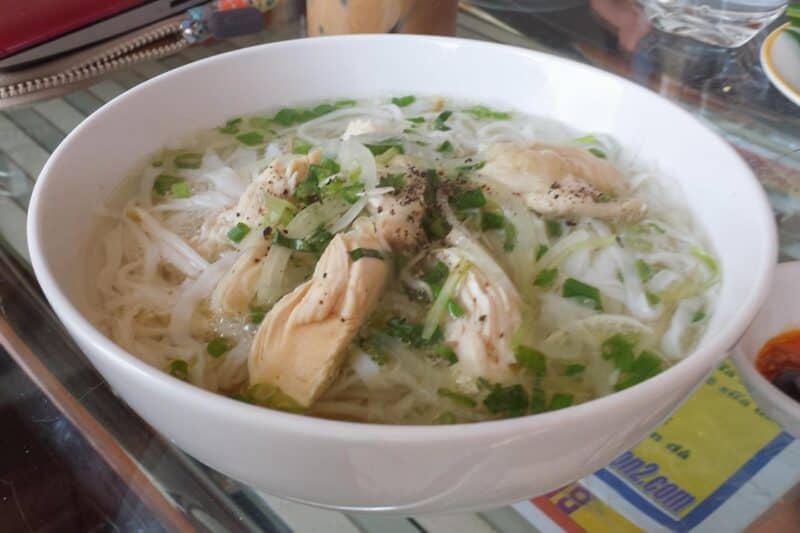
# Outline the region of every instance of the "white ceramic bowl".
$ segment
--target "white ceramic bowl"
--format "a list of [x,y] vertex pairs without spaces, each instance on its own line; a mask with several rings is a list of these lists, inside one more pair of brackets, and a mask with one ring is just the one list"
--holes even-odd
[[[110,102],[77,127],[52,155],[38,180],[30,206],[28,234],[34,268],[44,292],[72,336],[119,395],[160,432],[200,460],[229,475],[280,497],[331,507],[401,513],[489,508],[540,494],[599,469],[642,438],[670,413],[724,356],[753,317],[769,287],[777,250],[774,221],[764,193],[746,165],[725,142],[680,108],[631,82],[577,63],[531,51],[467,40],[401,36],[346,36],[284,42],[241,50],[194,63],[150,80]],[[292,103],[406,93],[449,95],[554,118],[585,131],[606,131],[678,180],[694,213],[712,239],[724,272],[718,309],[696,351],[669,371],[623,392],[557,412],[516,419],[441,427],[397,427],[339,422],[270,411],[216,395],[177,380],[128,354],[95,329],[85,316],[85,258],[96,207],[103,203],[134,163],[166,143],[199,128],[212,127],[233,116]]]
[[755,366],[755,359],[761,347],[771,338],[790,329],[800,329],[800,262],[780,263],[776,270],[773,285],[765,303],[733,351],[732,358],[747,388],[760,407],[772,418],[793,435],[800,439],[800,404],[774,386],[758,372]]

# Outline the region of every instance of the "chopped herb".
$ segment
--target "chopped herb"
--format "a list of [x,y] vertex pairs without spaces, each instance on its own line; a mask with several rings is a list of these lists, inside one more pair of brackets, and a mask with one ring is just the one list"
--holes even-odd
[[648,291],[647,293],[646,291],[646,298],[649,304],[653,306],[657,305],[661,302],[661,298],[658,295]]
[[350,183],[342,179],[337,178],[328,182],[321,190],[323,196],[327,197],[336,196],[349,203],[352,204],[356,203],[364,189],[363,183],[359,182]]
[[447,361],[451,365],[452,365],[458,362],[458,358],[455,352],[448,346],[443,344],[440,344],[434,348],[434,352],[435,356],[441,359]]
[[467,172],[475,170],[481,170],[485,165],[486,161],[481,161],[476,163],[464,165],[456,167],[457,172]]
[[491,413],[498,414],[509,417],[520,416],[524,414],[528,408],[529,402],[528,394],[522,385],[517,384],[509,386],[494,385],[490,392],[483,401],[484,404]]
[[337,109],[347,107],[351,107],[355,106],[357,102],[355,100],[349,99],[342,99],[344,100],[339,100],[334,103],[334,105]]
[[465,312],[455,300],[451,299],[447,303],[447,308],[449,315],[453,318],[459,318],[464,316]]
[[335,106],[328,103],[324,103],[316,106],[310,111],[314,118],[324,115],[333,111],[337,108],[333,107]]
[[566,366],[564,370],[564,376],[575,376],[582,373],[585,369],[585,365],[579,364],[571,364]]
[[255,146],[263,143],[264,139],[263,135],[255,131],[251,131],[246,133],[236,136],[236,139],[246,145],[251,146]]
[[170,175],[164,174],[159,174],[155,179],[153,185],[153,190],[157,195],[163,196],[170,191],[172,186],[177,183],[184,181],[182,178]]
[[444,142],[439,145],[436,149],[437,152],[442,153],[449,153],[453,151],[453,147],[449,140],[445,140]]
[[399,107],[405,107],[415,102],[416,98],[412,94],[407,96],[392,98],[391,102]]
[[467,109],[465,111],[473,116],[477,119],[507,120],[511,118],[511,114],[507,112],[499,112],[482,105],[478,105]]
[[409,322],[405,318],[393,317],[387,321],[384,331],[391,336],[397,338],[413,347],[420,347],[438,344],[442,336],[441,332],[438,328],[431,338],[427,340],[422,337],[423,326]]
[[536,376],[541,377],[545,375],[546,369],[546,356],[541,352],[528,346],[520,345],[514,349],[516,360],[520,366],[533,372]]
[[181,380],[189,382],[188,367],[188,363],[183,360],[172,360],[169,365],[169,374]]
[[658,233],[663,234],[667,231],[662,228],[662,227],[655,223],[650,222],[652,223],[648,223],[648,226]]
[[180,181],[171,185],[170,189],[173,197],[176,198],[187,198],[191,197],[191,189],[188,183],[184,181]]
[[279,387],[265,384],[255,384],[249,388],[246,394],[251,403],[270,408],[290,412],[303,412],[305,409],[293,399],[282,391]]
[[227,237],[234,242],[239,243],[250,232],[250,228],[246,223],[239,222],[227,232]]
[[243,120],[240,118],[234,118],[226,122],[225,126],[218,128],[218,131],[225,134],[235,134],[239,132],[239,125]]
[[452,114],[452,111],[447,110],[440,113],[435,119],[432,126],[434,130],[445,131],[449,131],[451,128],[445,125],[445,123],[449,118]]
[[489,391],[493,388],[492,384],[485,378],[483,377],[480,377],[476,378],[476,384],[479,390],[485,390]]
[[438,416],[433,422],[437,424],[447,425],[456,423],[456,419],[455,415],[451,412],[447,411]]
[[208,354],[215,358],[217,358],[221,356],[232,348],[231,342],[228,338],[224,337],[218,337],[207,343],[206,350]]
[[636,339],[618,332],[605,340],[601,345],[601,354],[604,359],[612,361],[615,367],[621,371],[626,372],[630,370],[634,361],[634,347],[636,343]]
[[590,147],[588,150],[590,153],[601,159],[606,159],[607,157],[605,152],[595,147]]
[[650,266],[646,262],[641,259],[636,259],[635,266],[639,277],[642,282],[648,281],[652,276],[652,270]]
[[603,307],[600,292],[596,287],[586,284],[573,278],[568,278],[564,283],[562,290],[562,296],[565,298],[570,298],[583,305],[599,311],[603,311]]
[[633,363],[630,368],[614,387],[616,391],[622,390],[628,388],[654,376],[661,371],[662,363],[662,359],[657,355],[648,351],[643,351]]
[[439,388],[437,392],[440,397],[447,398],[460,405],[467,407],[477,407],[477,402],[472,398],[463,394],[444,388]]
[[304,140],[297,137],[292,140],[292,152],[295,154],[308,154],[309,150],[311,149],[312,145]]
[[574,396],[572,394],[564,393],[555,393],[551,399],[548,407],[548,411],[552,411],[562,409],[571,406],[574,400]]
[[449,202],[457,209],[467,209],[484,207],[487,201],[481,189],[479,188],[460,190],[449,197]]
[[692,323],[696,323],[701,321],[705,319],[706,315],[705,311],[702,308],[694,313],[692,319]]
[[424,123],[425,119],[422,117],[414,117],[410,118],[406,118],[406,120],[414,124],[419,124]]
[[589,134],[575,139],[575,142],[583,144],[590,144],[598,142],[596,138],[593,134]]
[[260,324],[263,320],[267,314],[267,310],[261,307],[251,306],[248,311],[248,317],[251,324]]
[[537,262],[538,261],[546,254],[549,249],[549,247],[548,246],[544,244],[540,244],[537,250],[535,258]]
[[404,149],[402,145],[398,140],[389,139],[377,144],[365,144],[365,145],[375,157],[383,154],[391,149],[396,149],[398,153],[404,153]]
[[504,215],[500,213],[488,212],[483,212],[481,215],[481,227],[483,231],[495,230],[499,230],[504,228],[505,219]]
[[561,237],[563,231],[561,222],[556,220],[546,220],[545,223],[547,236],[552,239]]
[[381,154],[375,157],[375,163],[382,165],[386,165],[396,156],[402,153],[402,147],[394,146],[388,150]]
[[546,394],[542,389],[538,387],[534,387],[532,391],[531,398],[531,412],[535,414],[544,412],[547,408],[546,399]]
[[297,239],[289,238],[280,231],[274,232],[273,242],[278,245],[297,251],[317,254],[321,254],[325,249],[330,241],[334,236],[320,227],[316,232],[306,239]]
[[545,269],[540,272],[539,273],[534,280],[534,286],[546,289],[551,287],[556,279],[558,275],[558,268],[552,268],[550,269]]
[[449,225],[443,215],[437,211],[438,212],[427,211],[425,216],[423,219],[423,229],[430,240],[436,240],[443,239],[448,233],[450,229]]
[[397,190],[402,189],[405,185],[405,176],[401,173],[394,174],[389,174],[379,179],[379,187],[392,187]]
[[177,168],[186,169],[196,169],[201,167],[203,158],[203,155],[199,153],[181,153],[176,156],[174,160],[174,164]]
[[428,270],[422,275],[421,279],[430,286],[434,300],[438,295],[438,294],[441,289],[444,282],[449,275],[449,269],[445,263],[441,261],[437,261],[435,265]]
[[285,108],[278,111],[278,112],[272,120],[284,126],[290,126],[299,119],[299,114],[297,110],[289,108]]
[[373,249],[365,248],[357,248],[349,252],[350,257],[353,262],[363,258],[375,258],[381,260],[385,259],[384,258],[381,252],[377,250]]
[[512,252],[516,245],[516,241],[517,233],[516,228],[510,221],[506,220],[504,224],[505,236],[503,247],[504,251],[508,252]]
[[381,366],[389,362],[391,357],[386,348],[387,342],[387,335],[383,332],[371,327],[366,338],[362,339],[360,343],[362,347],[369,355],[372,360],[377,364]]

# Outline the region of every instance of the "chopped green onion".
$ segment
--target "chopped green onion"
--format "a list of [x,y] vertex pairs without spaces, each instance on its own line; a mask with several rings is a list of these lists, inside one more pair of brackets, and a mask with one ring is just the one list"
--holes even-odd
[[704,283],[705,287],[709,287],[715,284],[720,279],[720,268],[716,260],[708,253],[698,248],[691,248],[690,253],[702,263],[710,273],[710,278]]
[[571,406],[574,400],[574,396],[572,394],[564,393],[555,393],[551,399],[548,407],[548,411],[552,411],[565,408]]
[[435,119],[432,126],[434,130],[445,131],[449,131],[451,128],[445,125],[445,123],[449,118],[452,114],[452,111],[447,110],[440,113]]
[[549,249],[549,247],[548,246],[544,244],[540,244],[537,250],[535,259],[538,261],[546,254]]
[[246,224],[239,221],[236,225],[227,232],[227,237],[234,242],[239,243],[249,233],[251,228]]
[[430,339],[438,329],[441,322],[447,312],[448,304],[462,278],[465,276],[471,265],[468,261],[461,260],[450,273],[447,278],[438,294],[435,298],[426,316],[422,336],[425,339]]
[[183,360],[172,360],[169,365],[169,374],[181,380],[189,382],[188,367],[188,363]]
[[308,154],[308,153],[312,147],[312,145],[304,140],[297,137],[295,137],[292,142],[292,152],[295,154]]
[[252,131],[242,134],[236,136],[236,139],[246,145],[251,146],[255,146],[260,144],[264,142],[264,138],[262,134],[254,131]]
[[[294,198],[300,201],[309,202],[318,197],[320,190],[317,180],[312,178],[311,169],[309,169],[309,173],[307,179],[297,184],[293,193]],[[311,165],[312,168],[315,165]]]
[[226,122],[225,126],[218,128],[218,131],[225,134],[235,134],[239,132],[239,125],[242,121],[242,118],[234,118]]
[[439,145],[436,149],[437,152],[442,153],[449,153],[453,151],[453,147],[449,140],[445,140],[444,142]]
[[571,364],[566,366],[564,370],[564,376],[574,376],[582,373],[585,369],[585,365],[579,364]]
[[201,153],[181,153],[176,156],[174,160],[174,164],[177,168],[186,169],[195,169],[200,168],[202,164],[203,156]]
[[620,333],[616,333],[604,341],[601,345],[601,354],[604,359],[612,361],[615,367],[621,371],[626,372],[630,370],[634,361],[634,354],[633,350],[636,343],[635,339]]
[[379,187],[392,187],[397,190],[402,189],[405,185],[405,176],[401,173],[394,174],[389,174],[379,179]]
[[437,211],[426,210],[426,213],[423,219],[423,229],[428,237],[431,241],[442,239],[447,235],[450,230],[450,227],[443,215]]
[[517,234],[516,228],[510,221],[506,220],[504,224],[505,238],[503,246],[504,251],[508,252],[512,252],[516,246]]
[[456,167],[457,172],[467,172],[475,170],[481,170],[485,165],[486,161],[481,161],[476,163],[464,165]]
[[546,229],[546,233],[548,237],[552,239],[561,237],[563,232],[562,226],[560,221],[554,220],[545,220]]
[[369,355],[372,360],[377,364],[381,366],[389,362],[391,358],[387,348],[387,335],[383,332],[372,327],[369,331],[367,336],[360,343],[362,347]]
[[450,272],[448,267],[444,262],[439,260],[428,270],[425,273],[421,278],[423,281],[432,286],[436,284],[441,285],[447,278]]
[[539,387],[534,387],[532,391],[531,398],[531,412],[535,414],[544,412],[547,409],[546,396],[545,392]]
[[661,371],[662,363],[662,359],[657,355],[648,351],[643,351],[633,363],[630,368],[614,387],[616,391],[622,390],[628,388],[654,376]]
[[383,260],[384,258],[381,252],[377,250],[373,249],[365,248],[357,248],[349,252],[350,257],[353,262],[363,258],[373,258]]
[[546,289],[551,287],[556,279],[558,275],[558,270],[559,269],[555,268],[541,270],[534,280],[534,286]]
[[397,338],[413,347],[429,346],[437,344],[441,341],[442,333],[438,328],[430,338],[426,340],[423,336],[423,326],[421,325],[409,322],[404,318],[398,317],[393,317],[387,321],[384,331],[391,336]]
[[297,211],[294,205],[283,199],[266,193],[265,198],[265,206],[264,223],[268,226],[272,227],[277,226],[286,226],[294,217]]
[[491,413],[498,414],[505,416],[522,416],[526,411],[529,404],[528,393],[521,385],[518,384],[505,387],[498,385],[494,385],[490,392],[484,400],[484,404]]
[[299,114],[296,109],[286,108],[278,111],[278,112],[272,120],[284,126],[289,126],[299,119]]
[[272,122],[271,120],[265,117],[251,117],[248,122],[252,128],[271,131],[270,129]]
[[590,153],[601,159],[606,159],[607,157],[605,152],[595,147],[590,147],[588,150]]
[[452,365],[458,362],[458,358],[455,352],[448,345],[440,344],[434,348],[434,354],[439,358],[446,361],[451,365]]
[[533,372],[536,376],[541,377],[545,375],[546,369],[546,356],[541,352],[528,346],[518,345],[514,351],[516,360],[520,366]]
[[317,254],[321,254],[325,249],[330,241],[334,236],[325,230],[320,228],[308,238],[302,239],[298,239],[290,238],[280,231],[274,232],[273,242],[277,245],[285,247],[296,251]]
[[221,356],[232,348],[231,342],[228,338],[224,337],[218,337],[207,343],[206,350],[208,354],[215,358],[217,358]]
[[472,398],[463,394],[444,388],[439,388],[437,392],[439,396],[447,398],[460,405],[467,407],[477,407],[477,402]]
[[451,298],[447,303],[447,310],[450,316],[455,319],[462,317],[465,313],[461,307],[456,301]]
[[694,313],[692,319],[692,323],[696,323],[701,321],[705,319],[706,315],[705,311],[702,308]]
[[650,266],[644,261],[640,259],[636,259],[635,266],[639,277],[642,282],[647,282],[652,276],[652,270]]
[[337,109],[332,105],[328,103],[323,103],[314,107],[310,112],[314,116],[311,118],[315,118],[329,113]]
[[400,107],[405,107],[415,102],[416,98],[412,95],[407,95],[409,96],[397,97],[391,99],[392,103]]
[[414,117],[410,118],[406,118],[406,120],[414,124],[419,124],[424,123],[425,119],[422,117]]
[[504,228],[505,219],[504,215],[500,213],[488,212],[483,212],[481,215],[481,227],[483,231],[495,230],[499,230]]
[[581,304],[602,312],[603,308],[600,292],[596,287],[586,284],[573,278],[568,278],[564,283],[562,290],[562,297],[572,299]]
[[155,179],[153,185],[153,189],[156,194],[163,196],[170,191],[172,186],[177,183],[184,181],[182,178],[165,174],[159,174]]
[[402,145],[399,141],[393,139],[389,139],[377,144],[367,144],[363,145],[366,146],[374,156],[379,156],[392,149],[396,149],[398,153],[404,153],[404,149]]
[[484,207],[487,201],[481,189],[479,188],[460,190],[449,197],[449,202],[457,209],[467,209]]
[[334,106],[337,108],[351,107],[355,106],[357,102],[355,100],[349,99],[342,99],[344,100],[339,100],[334,103]]
[[267,310],[261,307],[251,306],[248,312],[248,317],[251,324],[260,324],[263,320],[267,314]]
[[661,298],[658,295],[648,291],[647,293],[646,291],[646,298],[649,304],[653,306],[657,305],[661,302]]
[[190,187],[188,183],[184,181],[180,181],[171,185],[171,190],[172,196],[175,198],[187,198],[191,197],[191,191]]
[[465,111],[477,119],[507,120],[511,118],[511,114],[507,112],[499,112],[482,105],[477,105],[465,110]]

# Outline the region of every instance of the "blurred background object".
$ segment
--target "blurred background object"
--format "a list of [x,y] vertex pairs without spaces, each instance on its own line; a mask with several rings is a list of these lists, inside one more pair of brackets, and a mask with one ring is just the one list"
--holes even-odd
[[714,45],[729,48],[742,46],[778,17],[787,6],[789,0],[639,0],[653,26],[662,31],[685,36]]
[[458,0],[306,0],[307,34],[313,36],[355,33],[403,33],[449,35],[455,35]]

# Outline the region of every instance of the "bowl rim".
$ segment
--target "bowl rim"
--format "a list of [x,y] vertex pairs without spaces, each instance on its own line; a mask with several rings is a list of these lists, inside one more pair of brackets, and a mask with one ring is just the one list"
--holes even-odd
[[[523,431],[545,431],[554,423],[567,424],[587,418],[597,411],[608,412],[650,397],[655,390],[671,390],[687,376],[722,359],[755,315],[768,293],[777,256],[777,230],[766,194],[748,165],[726,141],[683,108],[643,86],[601,69],[562,57],[508,45],[453,37],[388,34],[362,34],[303,38],[269,43],[228,52],[196,61],[161,74],[144,82],[107,102],[73,129],[48,159],[36,182],[29,205],[27,235],[34,272],[46,296],[62,321],[71,326],[70,331],[126,372],[139,374],[155,387],[172,389],[172,396],[179,394],[209,413],[219,411],[237,423],[262,425],[323,438],[368,441],[378,439],[409,442],[452,440],[456,431],[463,438],[515,433]],[[43,192],[48,182],[58,178],[57,166],[62,155],[84,130],[102,119],[108,110],[124,105],[130,95],[160,83],[166,79],[250,55],[270,56],[288,48],[317,48],[353,41],[358,42],[386,41],[399,44],[412,41],[438,49],[489,49],[500,55],[518,56],[528,61],[561,65],[565,68],[579,70],[657,99],[673,112],[691,120],[719,142],[717,152],[738,163],[750,178],[743,183],[742,192],[749,196],[754,219],[761,218],[760,225],[769,229],[769,235],[763,235],[768,254],[760,262],[760,276],[735,318],[720,327],[708,341],[704,351],[695,350],[665,372],[627,389],[561,410],[514,418],[448,425],[395,425],[333,420],[283,412],[245,403],[179,380],[152,366],[117,345],[107,337],[76,307],[57,283],[46,258],[43,244],[47,239],[40,219],[43,208]]]
[[[800,403],[781,391],[761,374],[757,369],[755,365],[756,354],[751,358],[742,347],[743,341],[748,335],[750,331],[746,331],[732,351],[732,357],[737,368],[742,373],[742,377],[746,382],[746,386],[754,387],[781,411],[789,413],[800,419]],[[800,278],[800,261],[778,263],[775,271],[773,292],[780,287],[784,286],[795,290],[800,295],[800,287],[796,283]],[[775,305],[780,305],[779,301],[773,300],[768,297],[753,320],[756,320],[761,311]],[[780,332],[761,340],[758,344],[759,348],[770,339]]]

